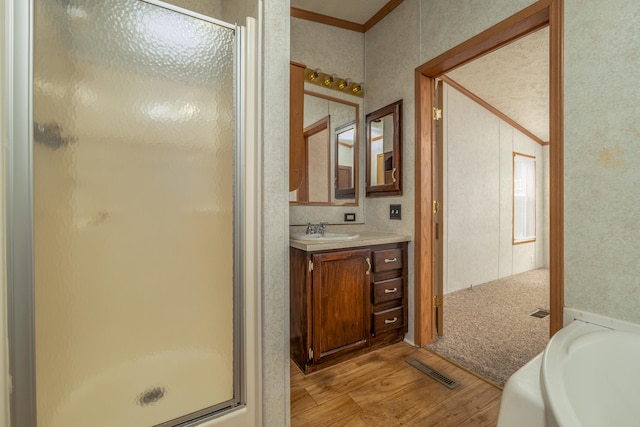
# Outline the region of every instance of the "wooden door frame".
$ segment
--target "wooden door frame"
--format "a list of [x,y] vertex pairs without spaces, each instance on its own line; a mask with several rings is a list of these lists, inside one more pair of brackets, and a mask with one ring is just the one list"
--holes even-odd
[[435,78],[453,69],[548,25],[550,30],[550,84],[549,89],[550,141],[550,234],[549,238],[550,264],[550,336],[562,328],[562,311],[564,303],[564,269],[563,142],[563,28],[564,0],[541,0],[415,69],[416,114],[415,251],[414,267],[415,287],[414,341],[416,345],[422,346],[435,341],[435,311],[433,302],[435,293],[435,225],[432,207],[435,181],[434,152],[435,130],[432,119],[432,113],[435,102]]

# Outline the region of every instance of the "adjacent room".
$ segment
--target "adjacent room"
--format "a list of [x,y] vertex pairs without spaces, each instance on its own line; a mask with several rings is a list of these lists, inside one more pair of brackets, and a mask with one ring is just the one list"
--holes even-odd
[[545,27],[446,74],[438,86],[443,111],[437,126],[442,126],[439,162],[442,202],[437,245],[442,244],[437,281],[443,297],[442,325],[438,325],[438,340],[426,347],[502,386],[511,374],[544,349],[549,336],[549,209],[549,121],[548,116],[549,30]]

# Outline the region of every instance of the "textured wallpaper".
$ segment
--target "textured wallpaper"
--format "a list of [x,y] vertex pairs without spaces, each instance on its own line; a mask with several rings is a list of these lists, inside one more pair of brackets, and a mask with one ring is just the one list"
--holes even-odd
[[640,159],[640,88],[637,79],[640,68],[640,33],[638,29],[640,2],[633,0],[594,3],[586,0],[566,0],[565,5],[565,294],[565,306],[640,324],[640,177],[638,163]]
[[262,246],[261,250],[262,264],[261,278],[262,352],[262,407],[263,425],[274,426],[289,426],[290,412],[289,371],[289,290],[288,187],[288,156],[289,114],[288,101],[289,83],[285,77],[289,72],[289,52],[290,36],[288,18],[290,12],[288,0],[270,0],[263,2],[262,66],[263,78],[262,85],[263,95],[261,108],[263,157],[262,172]]
[[420,18],[420,38],[419,55],[421,64],[452,48],[534,3],[534,0],[459,0],[453,1],[431,0],[420,0],[416,12]]
[[232,3],[224,0],[211,0],[207,1],[195,0],[167,0],[167,2],[223,21],[240,25],[245,25],[245,20],[247,16],[252,17],[257,19],[258,11],[258,0],[234,0]]
[[[403,196],[367,198],[365,205],[368,229],[397,233],[414,236],[414,208],[415,146],[414,141],[415,121],[414,70],[418,63],[419,27],[419,17],[417,13],[418,2],[414,0],[404,0],[394,11],[366,33],[365,43],[366,47],[365,55],[366,73],[365,114],[402,99],[403,103],[402,137],[403,151],[402,180]],[[413,274],[414,245],[412,241],[409,245],[409,300],[408,321],[409,327],[406,339],[413,342],[414,333]],[[389,204],[402,204],[402,220],[389,220]]]
[[319,68],[323,71],[330,74],[334,73],[343,78],[350,78],[356,82],[364,81],[364,34],[357,32],[329,26],[296,18],[291,18],[291,60],[302,63],[313,69]]

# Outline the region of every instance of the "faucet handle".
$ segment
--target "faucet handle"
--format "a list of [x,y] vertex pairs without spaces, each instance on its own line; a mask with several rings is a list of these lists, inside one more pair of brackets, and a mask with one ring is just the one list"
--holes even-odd
[[326,226],[329,224],[325,222],[321,222],[318,224],[320,233],[324,236]]

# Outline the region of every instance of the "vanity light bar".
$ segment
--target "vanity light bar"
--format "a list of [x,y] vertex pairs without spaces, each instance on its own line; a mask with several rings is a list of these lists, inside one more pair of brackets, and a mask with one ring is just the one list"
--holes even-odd
[[322,72],[320,69],[305,68],[305,81],[321,86],[359,97],[364,97],[364,82],[355,83],[348,78],[343,78],[339,77],[335,74],[330,74]]

